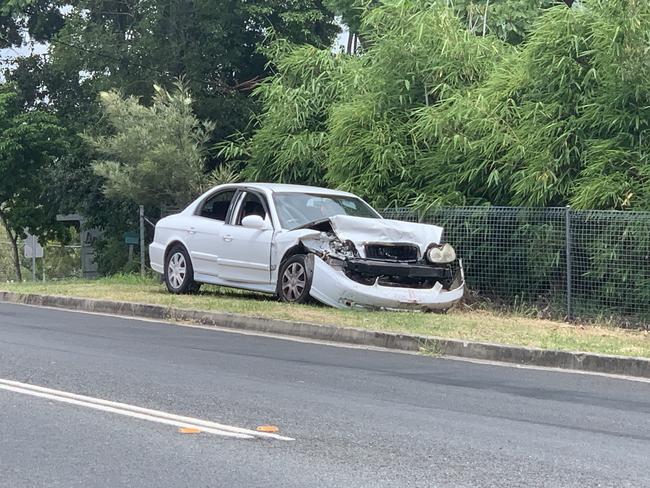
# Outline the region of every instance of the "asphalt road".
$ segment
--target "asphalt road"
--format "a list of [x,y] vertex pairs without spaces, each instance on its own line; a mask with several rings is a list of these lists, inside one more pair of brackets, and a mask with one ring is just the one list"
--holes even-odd
[[322,345],[110,317],[4,304],[0,304],[0,379],[12,380],[251,429],[263,424],[274,424],[295,441],[233,439],[207,434],[182,434],[174,427],[0,389],[0,487],[285,487],[581,486],[650,486],[650,384],[598,376],[513,368],[401,354]]

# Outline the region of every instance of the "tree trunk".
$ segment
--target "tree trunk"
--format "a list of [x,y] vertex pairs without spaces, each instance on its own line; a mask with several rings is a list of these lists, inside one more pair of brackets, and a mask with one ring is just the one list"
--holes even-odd
[[0,212],[0,220],[11,242],[12,248],[13,258],[16,276],[17,281],[22,283],[22,273],[20,263],[20,257],[17,242],[18,236],[11,231],[8,224],[6,218],[2,212]]

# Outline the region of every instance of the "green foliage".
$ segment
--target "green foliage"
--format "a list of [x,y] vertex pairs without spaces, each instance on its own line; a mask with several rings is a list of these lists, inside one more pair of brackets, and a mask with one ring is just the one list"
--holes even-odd
[[19,259],[15,247],[17,240],[25,235],[25,228],[42,239],[54,234],[61,229],[56,223],[57,203],[50,198],[49,182],[56,159],[64,152],[67,144],[66,135],[58,124],[56,117],[43,111],[23,111],[13,86],[5,84],[0,87],[0,221],[14,247],[14,262],[17,280],[21,279]]
[[411,133],[416,108],[437,104],[441,100],[463,91],[485,78],[494,62],[506,48],[491,37],[477,37],[462,26],[460,21],[452,11],[434,4],[409,1],[395,1],[370,11],[364,18],[364,28],[371,43],[363,57],[363,67],[354,75],[358,80],[357,87],[344,92],[341,100],[332,106],[328,123],[330,139],[327,166],[327,179],[333,185],[369,196],[379,205],[388,205],[395,201],[407,201],[414,196],[414,180],[418,177],[412,172],[417,142]]
[[[502,40],[511,44],[518,44],[525,40],[532,29],[535,21],[546,9],[560,3],[573,3],[559,0],[438,0],[428,2],[429,6],[435,5],[450,8],[460,19],[463,24],[469,31],[478,35],[492,34]],[[328,7],[340,16],[350,32],[362,35],[364,43],[371,45],[372,41],[366,36],[371,34],[367,25],[362,29],[363,20],[370,10],[381,5],[390,5],[391,1],[367,0],[329,0],[325,2]],[[414,6],[418,2],[409,2]]]
[[64,20],[60,8],[69,2],[61,0],[0,0],[0,48],[21,44],[23,34],[26,30],[34,40],[41,41],[47,40],[62,27]]
[[101,102],[113,132],[109,135],[88,138],[101,156],[93,165],[97,174],[105,178],[105,191],[108,197],[134,202],[150,208],[159,208],[161,204],[181,206],[202,190],[202,184],[207,144],[213,124],[199,121],[192,110],[192,98],[186,85],[179,81],[171,93],[157,86],[152,106],[146,107],[133,97],[124,98],[116,92],[102,92]]
[[[175,80],[184,76],[193,94],[193,107],[199,120],[212,120],[211,144],[235,132],[245,130],[256,105],[249,93],[269,72],[267,58],[258,48],[271,33],[295,42],[323,47],[329,46],[339,29],[330,10],[319,0],[192,0],[138,0],[126,2],[107,0],[0,0],[0,47],[21,47],[27,32],[31,39],[51,43],[47,56],[22,56],[2,75],[15,83],[17,103],[27,110],[38,108],[57,114],[58,121],[68,134],[87,132],[92,134],[115,135],[110,117],[104,117],[98,94],[103,91],[117,91],[126,97],[134,97],[149,107],[157,93],[152,88],[155,83],[170,90]],[[90,225],[103,229],[107,241],[133,228],[135,213],[131,203],[107,198],[102,190],[106,180],[95,173],[90,163],[96,156],[84,139],[71,137],[69,149],[55,161],[48,196],[57,200],[63,212],[78,212],[88,218]],[[211,153],[207,158],[208,169],[217,168],[209,181],[222,181],[235,178],[239,168],[222,168],[220,160]],[[113,257],[103,260],[105,270],[118,270],[127,250],[115,243]],[[126,174],[118,171],[113,176],[119,178]],[[187,199],[192,194],[185,189]]]
[[544,10],[563,1],[553,0],[456,0],[447,2],[463,20],[463,22],[471,32],[482,35],[492,34],[502,40],[511,44],[518,44],[527,38],[535,22]]
[[222,145],[222,154],[239,162],[247,161],[246,175],[252,179],[329,184],[360,193],[381,205],[415,198],[417,188],[413,184],[418,178],[412,171],[417,145],[412,133],[416,109],[435,104],[457,92],[466,90],[484,78],[507,47],[492,37],[478,37],[466,29],[452,11],[432,3],[396,0],[371,10],[365,15],[363,27],[369,46],[361,57],[353,57],[308,47],[299,47],[278,43],[272,53],[276,75],[260,86],[256,93],[263,107],[262,113],[255,121],[257,129],[251,139],[240,138],[233,144]]
[[224,184],[239,182],[240,178],[240,173],[230,164],[222,164],[209,173],[206,178],[205,187],[208,188]]
[[[15,260],[15,257],[13,253],[12,244],[9,236],[3,226],[0,226],[0,283],[5,282],[11,282],[17,279]],[[19,256],[21,271],[21,275],[24,275],[28,270],[23,267],[23,259]],[[22,244],[18,243],[19,247]]]
[[341,19],[348,28],[351,33],[360,33],[362,20],[363,15],[371,8],[375,7],[380,3],[379,0],[325,0],[324,3],[334,12],[341,17]]
[[326,155],[327,110],[340,94],[343,68],[359,62],[342,54],[334,54],[327,50],[320,50],[310,46],[295,47],[279,40],[268,50],[274,57],[274,65],[277,74],[257,87],[255,93],[266,109],[255,121],[258,129],[251,141],[241,135],[234,141],[224,143],[219,146],[222,155],[238,163],[249,161],[244,176],[249,179],[315,183],[323,180]]
[[[330,10],[319,0],[259,0],[255,1],[213,0],[139,0],[131,2],[115,2],[111,0],[82,0],[67,2],[34,0],[24,1],[5,0],[6,24],[25,29],[37,39],[51,41],[50,56],[44,62],[34,63],[28,58],[19,60],[17,71],[22,71],[19,79],[28,98],[41,94],[48,94],[48,103],[72,118],[83,116],[82,124],[96,120],[98,92],[117,89],[126,96],[140,97],[146,105],[152,101],[154,82],[170,89],[175,79],[185,76],[195,96],[195,106],[200,118],[215,121],[213,140],[219,140],[245,126],[254,106],[248,95],[256,82],[267,74],[267,59],[258,49],[271,31],[291,41],[324,47],[330,45],[339,29]],[[5,44],[20,45],[23,39],[14,34]],[[63,16],[60,10],[62,4],[68,5]],[[45,22],[48,27],[38,27]]]
[[[445,195],[458,194],[463,202],[535,206],[564,205],[569,203],[579,208],[650,208],[648,193],[648,127],[649,63],[641,53],[650,48],[650,39],[647,30],[635,26],[650,22],[650,5],[645,2],[617,1],[594,1],[578,9],[553,8],[542,17],[535,32],[523,48],[497,67],[487,81],[464,95],[449,99],[438,107],[422,111],[415,130],[427,145],[418,161],[418,168],[432,180],[422,193],[432,201],[445,204]],[[450,184],[439,186],[433,180],[434,176]]]
[[[339,29],[330,10],[319,0],[257,0],[253,1],[229,0],[139,0],[128,2],[115,2],[111,0],[0,0],[0,47],[20,47],[27,32],[33,40],[50,42],[48,56],[20,56],[13,67],[2,74],[15,83],[18,102],[27,109],[43,108],[56,113],[60,124],[71,134],[87,131],[93,134],[110,134],[98,95],[102,91],[118,91],[126,97],[133,96],[149,107],[155,96],[154,83],[171,90],[174,80],[184,76],[193,94],[194,109],[199,119],[212,121],[211,142],[218,141],[239,130],[244,130],[256,105],[249,92],[268,73],[267,58],[258,48],[271,32],[298,43],[328,46]],[[55,193],[67,211],[82,213],[108,234],[121,235],[132,218],[130,209],[103,196],[103,179],[96,175],[90,165],[95,155],[84,141],[76,139],[66,154],[56,162]],[[208,154],[209,170],[218,166],[222,162]]]
[[[364,11],[361,29],[368,45],[360,57],[349,57],[309,48],[284,45],[273,52],[277,73],[256,91],[263,109],[251,138],[240,138],[221,153],[228,156],[238,153],[237,164],[247,164],[246,174],[253,178],[332,185],[359,193],[380,206],[395,203],[423,208],[439,205],[483,205],[562,206],[568,204],[581,208],[650,208],[648,125],[650,121],[650,63],[646,54],[650,48],[650,3],[637,0],[590,0],[570,8],[563,2],[481,2],[493,20],[510,15],[526,21],[519,26],[508,19],[508,33],[487,22],[484,36],[468,23],[469,13],[479,2],[454,2],[451,10],[441,2],[422,0],[385,0],[377,7]],[[523,35],[529,36],[521,46],[510,45]]]
[[121,238],[110,238],[100,239],[96,244],[96,261],[98,269],[98,273],[103,276],[113,275],[117,273],[136,273],[139,269],[139,261],[135,260],[129,261],[128,250]]

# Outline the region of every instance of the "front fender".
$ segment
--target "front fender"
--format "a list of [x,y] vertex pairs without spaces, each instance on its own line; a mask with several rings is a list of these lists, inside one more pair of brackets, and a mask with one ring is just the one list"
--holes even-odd
[[320,235],[320,232],[309,229],[298,229],[296,230],[276,232],[274,235],[271,248],[271,254],[270,259],[271,263],[271,276],[272,282],[277,282],[279,269],[280,265],[287,254],[291,249],[302,245],[302,238],[313,237]]

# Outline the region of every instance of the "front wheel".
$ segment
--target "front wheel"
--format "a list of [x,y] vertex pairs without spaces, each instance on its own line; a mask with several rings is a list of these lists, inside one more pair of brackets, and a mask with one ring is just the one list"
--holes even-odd
[[307,256],[303,254],[300,254],[289,257],[282,265],[278,277],[278,295],[282,301],[290,303],[306,303],[310,297],[309,293],[312,281],[311,268],[307,264]]
[[164,281],[169,292],[176,294],[193,293],[199,291],[200,285],[193,280],[193,268],[188,254],[184,247],[177,245],[170,250],[165,264],[164,273]]

